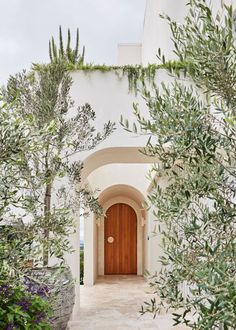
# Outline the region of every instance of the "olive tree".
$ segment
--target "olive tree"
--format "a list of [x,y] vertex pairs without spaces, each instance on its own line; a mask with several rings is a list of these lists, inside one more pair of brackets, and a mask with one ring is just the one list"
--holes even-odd
[[[83,166],[81,162],[73,162],[69,159],[75,153],[91,149],[106,138],[113,131],[113,124],[109,122],[105,124],[102,132],[96,132],[93,122],[96,114],[88,103],[73,109],[74,103],[70,96],[70,89],[72,80],[66,68],[66,63],[63,59],[59,60],[46,65],[37,65],[29,72],[23,72],[11,77],[3,93],[6,102],[12,102],[12,109],[18,112],[21,120],[27,119],[30,123],[30,134],[36,136],[40,147],[33,150],[24,150],[24,160],[21,167],[21,172],[28,182],[28,187],[26,191],[26,202],[25,209],[34,245],[38,247],[37,253],[43,256],[43,265],[48,265],[49,256],[54,256],[63,259],[64,253],[70,251],[69,233],[73,230],[74,221],[71,213],[76,199],[72,199],[68,189],[72,186],[75,191],[77,200],[82,197],[95,211],[101,212],[96,200],[85,187],[80,187],[80,174]],[[54,183],[68,177],[68,183],[59,189]]]
[[[235,329],[236,319],[236,221],[236,153],[236,53],[232,7],[222,4],[222,11],[213,17],[211,7],[203,0],[190,0],[188,5],[189,9],[188,15],[181,26],[169,17],[165,16],[169,23],[175,48],[175,52],[185,69],[180,71],[173,65],[169,64],[169,72],[173,77],[172,83],[168,84],[163,83],[161,87],[152,89],[144,88],[143,93],[149,112],[149,117],[143,117],[137,105],[135,109],[138,125],[142,133],[150,135],[144,153],[159,157],[159,161],[152,170],[154,172],[153,189],[149,196],[149,203],[154,206],[158,230],[157,235],[162,235],[163,256],[161,257],[162,267],[160,273],[150,278],[151,285],[159,298],[148,303],[142,312],[158,313],[163,308],[173,308],[178,311],[172,314],[176,324],[183,323],[194,329]],[[165,188],[159,185],[160,178],[169,183]],[[158,55],[165,63],[165,59],[160,49]],[[187,292],[182,290],[183,285],[188,288]],[[124,127],[129,130],[128,124]]]
[[21,270],[26,259],[23,247],[27,246],[27,235],[19,238],[16,234],[21,228],[21,222],[13,210],[22,206],[23,200],[21,192],[27,185],[27,182],[21,174],[21,167],[24,160],[24,152],[35,149],[34,137],[30,135],[30,128],[27,120],[23,120],[16,114],[18,113],[12,111],[11,106],[4,103],[1,97],[0,114],[0,276],[2,281],[10,276],[15,276],[17,271]]

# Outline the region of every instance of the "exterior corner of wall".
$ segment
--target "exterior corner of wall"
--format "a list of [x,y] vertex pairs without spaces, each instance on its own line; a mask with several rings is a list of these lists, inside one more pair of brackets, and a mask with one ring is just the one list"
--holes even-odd
[[94,219],[94,215],[91,213],[85,221],[84,230],[84,285],[87,286],[93,286],[95,281],[94,276],[95,278],[95,254],[94,256],[95,248],[95,242],[94,238],[96,229],[96,225]]

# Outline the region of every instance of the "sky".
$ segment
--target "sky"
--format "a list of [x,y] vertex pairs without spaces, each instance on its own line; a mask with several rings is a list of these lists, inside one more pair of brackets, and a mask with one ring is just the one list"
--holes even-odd
[[22,70],[30,68],[31,63],[43,63],[48,62],[48,43],[52,35],[58,41],[58,29],[61,24],[66,41],[67,28],[71,28],[72,42],[72,46],[73,44],[77,26],[80,31],[80,45],[85,47],[85,61],[89,63],[110,65],[116,64],[117,58],[117,43],[134,43],[141,42],[142,38],[142,31],[146,0],[0,0],[1,15],[0,22],[0,85],[5,84],[10,74],[13,74]]

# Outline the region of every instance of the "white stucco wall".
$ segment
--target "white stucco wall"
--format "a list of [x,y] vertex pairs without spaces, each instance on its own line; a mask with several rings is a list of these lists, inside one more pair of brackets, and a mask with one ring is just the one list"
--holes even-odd
[[[126,132],[119,124],[121,114],[131,122],[135,121],[133,114],[133,103],[139,103],[142,114],[147,115],[148,111],[141,96],[129,93],[127,76],[119,79],[116,73],[106,72],[108,73],[94,72],[90,73],[78,72],[72,72],[72,78],[74,82],[71,90],[71,94],[76,106],[81,105],[87,102],[92,106],[96,113],[96,117],[95,125],[98,129],[102,128],[103,124],[109,120],[116,123],[116,128],[115,132],[95,149],[87,152],[79,153],[73,156],[73,160],[85,160],[90,155],[99,151],[102,152],[108,147],[114,157],[113,164],[106,164],[102,166],[95,167],[86,179],[92,189],[97,189],[101,192],[114,185],[124,184],[132,186],[145,196],[150,182],[146,176],[151,164],[145,163],[138,164],[135,159],[138,156],[130,152],[125,158],[124,163],[118,162],[115,156],[115,148],[123,148],[121,152],[125,152],[125,148],[145,146],[148,138],[147,136],[138,136],[134,134]],[[85,246],[85,285],[93,285],[97,276],[99,267],[97,253],[99,251],[97,243],[97,228],[94,217],[91,213],[89,218],[85,220],[84,236]],[[147,258],[147,254],[153,244],[151,240],[147,241],[148,235],[148,231],[152,230],[152,224],[147,224],[141,230],[139,236],[141,249],[139,253],[139,274],[145,269],[150,269],[150,259]],[[157,74],[157,84],[164,80],[171,81],[164,70],[160,70]],[[123,198],[127,198],[124,190],[123,192]],[[154,258],[154,251],[152,255]]]
[[[142,46],[142,64],[145,66],[151,63],[158,63],[158,60],[156,56],[158,48],[162,48],[161,49],[167,60],[173,60],[177,58],[173,52],[173,43],[171,40],[172,35],[167,20],[160,18],[160,14],[167,14],[170,18],[178,23],[183,23],[185,17],[188,11],[188,7],[186,6],[189,0],[146,0],[146,9],[145,14],[143,35]],[[207,3],[212,5],[214,15],[221,10],[221,6],[222,0],[207,0]],[[223,3],[228,5],[231,4],[236,8],[236,0],[224,0]]]
[[88,180],[92,189],[99,188],[101,192],[109,187],[115,185],[120,184],[124,184],[132,186],[138,190],[145,195],[150,182],[147,178],[146,174],[147,174],[151,166],[147,164],[109,164],[99,168],[94,171],[89,175]]
[[119,66],[126,65],[138,65],[142,63],[142,44],[140,43],[138,44],[119,44],[118,47],[118,56],[117,63]]
[[[125,118],[132,124],[135,120],[133,113],[133,103],[138,103],[142,114],[144,115],[148,115],[148,109],[145,104],[144,100],[140,94],[136,95],[133,93],[129,92],[127,77],[119,78],[116,72],[107,72],[103,73],[95,71],[88,73],[78,71],[70,73],[74,83],[72,84],[71,93],[72,98],[75,102],[75,106],[83,105],[87,102],[91,105],[96,113],[96,119],[94,123],[98,130],[102,129],[104,123],[109,120],[116,123],[116,128],[112,135],[94,149],[94,151],[101,150],[105,148],[118,147],[131,147],[138,146],[138,147],[146,145],[147,140],[147,136],[139,136],[139,135],[127,132],[121,127],[120,122],[121,115]],[[156,78],[156,84],[159,85],[163,81],[170,82],[171,79],[164,70],[158,70]],[[80,153],[74,157],[77,159],[84,159],[91,154],[92,151]]]
[[91,212],[88,217],[85,218],[84,242],[84,285],[87,286],[92,286],[95,282],[97,275],[97,230],[96,223],[94,217],[94,216]]
[[171,33],[167,21],[162,19],[159,15],[165,13],[178,22],[182,22],[186,12],[185,4],[187,3],[187,0],[147,0],[146,7],[143,35],[142,46],[142,64],[145,66],[150,63],[159,63],[156,56],[158,48],[161,48],[168,61],[176,58],[173,52],[173,45],[171,39]]
[[[97,118],[94,125],[99,129],[109,120],[116,123],[116,130],[112,135],[98,146],[95,150],[74,155],[73,160],[84,160],[94,152],[108,148],[129,147],[140,147],[146,144],[147,136],[139,136],[127,132],[119,125],[120,115],[132,122],[134,120],[132,103],[139,103],[143,115],[147,114],[148,110],[145,106],[145,102],[140,95],[137,96],[128,92],[128,82],[127,77],[120,79],[115,72],[109,72],[103,73],[98,71],[89,73],[75,72],[71,74],[73,81],[71,94],[76,106],[81,105],[87,102],[92,106],[96,113]],[[157,63],[157,49],[161,48],[167,60],[175,59],[171,37],[171,33],[167,21],[160,18],[159,14],[165,13],[181,24],[187,11],[186,4],[189,0],[147,0],[146,7],[142,44],[119,44],[118,49],[118,65],[135,64],[141,64],[145,66],[151,63]],[[98,188],[101,193],[110,187],[125,184],[135,188],[146,198],[149,183],[146,174],[151,164],[137,164],[127,155],[127,162],[122,163],[118,162],[112,149],[110,156],[114,158],[114,163],[97,166],[92,169],[87,179],[92,189]],[[145,215],[145,224],[140,222],[143,215],[139,214],[139,241],[139,273],[147,268],[151,273],[160,270],[159,258],[162,253],[160,235],[154,235],[153,230],[156,223],[152,208]],[[101,259],[103,255],[103,239],[102,226],[97,225],[92,213],[85,222],[85,274],[85,284],[93,285],[96,279],[97,274],[102,274],[103,267]],[[72,238],[73,247],[78,251],[67,258],[71,267],[73,275],[79,279],[79,240],[75,234]],[[114,201],[127,201],[139,205],[136,197],[130,194],[125,192],[107,199],[104,203],[105,207]],[[157,74],[157,86],[162,82],[170,82],[171,78],[161,69]],[[214,14],[220,9],[221,0],[213,0]],[[77,300],[74,313],[75,319],[78,310],[79,288],[77,284]],[[236,8],[236,0],[224,0],[226,4],[232,3]],[[139,206],[135,208],[138,212]],[[162,181],[161,185],[166,184]]]
[[[143,145],[145,142],[145,138],[138,137],[124,131],[119,124],[121,113],[125,119],[126,118],[132,121],[134,118],[132,114],[133,108],[133,102],[137,102],[143,105],[144,103],[140,96],[138,97],[128,91],[128,82],[127,78],[120,79],[115,72],[105,72],[107,73],[96,72],[86,73],[77,71],[72,73],[73,84],[71,90],[71,94],[77,106],[82,105],[87,102],[92,106],[96,113],[96,117],[95,126],[99,129],[103,128],[103,124],[109,120],[116,123],[116,130],[110,137],[96,148],[96,150],[114,146],[132,146]],[[92,153],[90,152],[81,154],[83,158]]]

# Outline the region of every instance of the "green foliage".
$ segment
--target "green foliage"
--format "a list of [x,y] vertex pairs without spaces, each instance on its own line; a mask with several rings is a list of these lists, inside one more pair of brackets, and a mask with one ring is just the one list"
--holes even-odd
[[49,317],[51,313],[51,309],[49,304],[46,298],[46,291],[41,290],[37,295],[34,291],[33,293],[32,287],[23,284],[12,282],[14,283],[4,282],[1,279],[0,284],[0,325],[1,329],[6,330],[11,330],[15,329],[24,330],[31,330],[29,329],[42,330],[40,329],[50,330],[51,328],[49,324]]
[[31,251],[32,237],[27,231],[25,226],[19,221],[13,222],[11,218],[6,220],[3,218],[0,225],[0,271],[1,279],[9,279],[9,277],[15,278],[24,272],[27,261],[31,258]]
[[235,106],[232,99],[235,94],[236,68],[235,57],[235,37],[233,25],[233,15],[231,6],[222,5],[222,12],[220,12],[214,17],[210,8],[202,0],[201,4],[198,0],[191,0],[190,3],[189,15],[186,17],[184,26],[178,26],[177,22],[172,22],[170,18],[166,17],[170,23],[171,30],[175,41],[175,52],[180,60],[191,63],[191,69],[188,67],[188,72],[191,77],[199,88],[201,88],[205,91],[211,91],[212,94],[225,100],[231,99],[231,106]]
[[[161,300],[155,299],[148,303],[142,312],[158,313],[164,308],[180,309],[173,316],[176,325],[183,323],[194,329],[235,329],[236,319],[236,233],[235,229],[236,163],[235,149],[236,145],[236,123],[235,119],[236,99],[236,54],[235,41],[233,37],[232,8],[224,5],[221,12],[214,18],[210,7],[202,0],[189,0],[189,14],[182,26],[167,17],[172,31],[176,54],[181,62],[187,63],[184,72],[169,67],[167,71],[176,77],[171,84],[164,84],[150,91],[144,86],[143,94],[149,111],[149,118],[143,117],[136,105],[134,109],[138,124],[134,125],[134,131],[144,133],[150,136],[144,152],[149,155],[159,157],[159,163],[152,169],[155,178],[149,200],[154,207],[159,229],[158,235],[162,235],[162,245],[164,252],[161,261],[163,266],[161,272],[150,279],[151,285]],[[128,130],[132,130],[128,122],[122,119],[123,126]],[[165,59],[159,50],[158,56],[166,63]],[[188,288],[187,292],[182,291],[183,285]],[[189,80],[185,84],[183,73]],[[167,183],[165,187],[161,185],[163,181]]]
[[[72,80],[66,69],[66,62],[62,60],[45,65],[35,65],[30,73],[23,72],[9,79],[7,87],[3,92],[5,101],[9,103],[14,102],[11,106],[13,111],[24,121],[26,117],[30,122],[30,136],[34,137],[35,148],[24,150],[22,163],[20,168],[22,177],[27,181],[27,187],[25,187],[22,207],[25,211],[25,218],[28,219],[27,232],[33,233],[35,261],[40,263],[42,259],[37,259],[37,255],[42,256],[43,249],[43,264],[47,265],[49,256],[55,256],[63,260],[64,252],[70,252],[69,234],[74,230],[74,225],[72,211],[76,211],[82,198],[96,213],[96,206],[100,213],[98,202],[85,187],[81,187],[80,181],[82,166],[80,162],[73,163],[70,159],[72,155],[78,152],[92,149],[113,131],[114,125],[109,122],[105,124],[102,132],[96,132],[93,122],[96,114],[88,103],[74,110],[74,115],[69,114],[74,104],[69,95]],[[60,182],[63,178],[70,182],[66,185],[60,184],[56,186],[55,182]]]
[[20,182],[19,168],[22,162],[22,155],[24,151],[30,149],[31,145],[31,139],[29,135],[29,128],[26,121],[22,121],[17,115],[13,113],[8,105],[2,102],[0,96],[0,123],[1,121],[0,130],[0,219],[6,211],[10,204],[16,204],[19,199],[17,193],[23,181]]
[[136,94],[140,88],[141,89],[145,82],[149,82],[150,85],[155,85],[155,82],[157,71],[161,69],[169,69],[177,71],[185,71],[189,63],[183,62],[169,61],[160,65],[154,64],[149,64],[146,68],[141,65],[135,65],[115,66],[99,65],[79,63],[75,65],[69,63],[67,66],[68,71],[72,71],[77,70],[82,71],[86,73],[97,71],[104,73],[111,72],[115,72],[119,78],[127,77],[129,86],[129,91]]
[[74,232],[74,217],[73,212],[78,212],[79,204],[82,203],[91,209],[94,213],[101,214],[102,210],[96,198],[88,188],[81,185],[81,173],[83,166],[81,162],[72,162],[71,157],[78,152],[92,149],[106,138],[114,129],[114,125],[108,121],[101,132],[97,132],[93,124],[95,117],[95,113],[89,104],[85,104],[75,109],[73,101],[69,96],[72,80],[67,70],[68,62],[81,63],[81,58],[78,54],[78,32],[75,51],[70,49],[70,32],[68,32],[68,48],[65,52],[60,31],[60,49],[58,54],[54,48],[54,56],[51,63],[47,65],[34,65],[30,72],[23,72],[11,77],[8,82],[7,87],[1,89],[0,110],[0,261],[0,329],[50,329],[47,319],[50,313],[49,303],[39,293],[32,292],[21,282],[29,268],[48,265],[49,257],[54,256],[58,258],[61,266],[65,252],[71,252],[69,235]]
[[85,48],[83,47],[82,54],[79,54],[79,31],[77,28],[76,37],[76,42],[75,49],[71,49],[71,38],[70,29],[68,29],[67,41],[67,45],[66,50],[64,46],[62,32],[61,25],[59,28],[59,47],[57,48],[54,38],[52,37],[51,41],[49,41],[49,55],[51,62],[65,61],[67,71],[73,71],[77,70],[82,71],[87,73],[97,71],[104,73],[111,72],[115,72],[119,78],[127,77],[129,85],[129,91],[136,94],[141,87],[148,81],[152,85],[156,84],[155,83],[156,74],[159,69],[168,69],[178,71],[186,71],[186,67],[189,63],[182,61],[168,61],[159,65],[155,64],[150,64],[146,67],[139,65],[110,66],[105,65],[98,65],[84,62]]
[[75,47],[73,50],[71,47],[71,36],[70,29],[68,29],[67,38],[67,43],[66,50],[64,47],[62,31],[61,26],[59,28],[59,49],[57,49],[57,47],[53,37],[52,37],[50,42],[49,40],[49,53],[50,61],[53,62],[57,62],[62,60],[66,62],[68,66],[73,65],[82,65],[84,61],[85,52],[85,48],[83,46],[82,54],[79,54],[79,31],[77,28],[76,35],[76,42]]
[[0,165],[0,277],[2,280],[11,277],[15,277],[17,272],[21,272],[27,259],[29,259],[29,242],[33,239],[22,225],[21,216],[14,211],[19,208],[24,204],[25,200],[21,192],[27,185],[26,177],[22,176],[21,169],[24,162],[24,154],[35,148],[34,137],[30,135],[30,126],[27,118],[22,119],[12,109],[13,104],[8,104],[1,102],[0,113]]
[[83,285],[84,283],[84,251],[82,248],[80,251],[80,285]]

